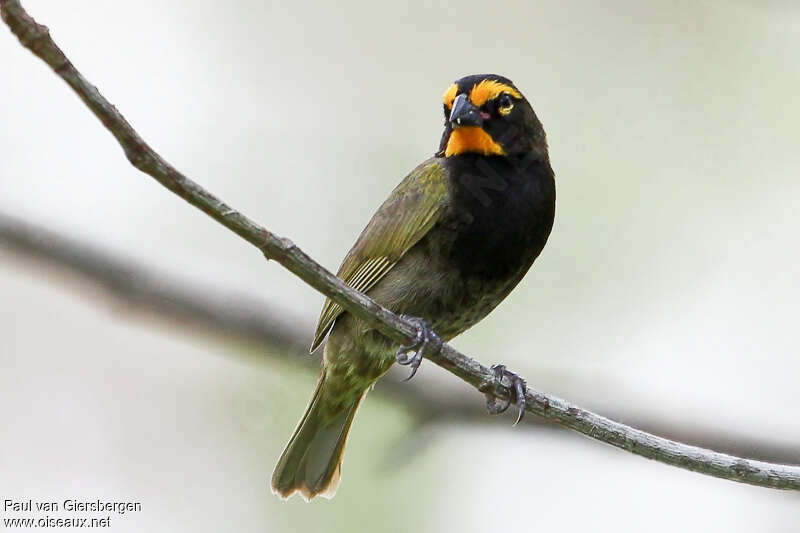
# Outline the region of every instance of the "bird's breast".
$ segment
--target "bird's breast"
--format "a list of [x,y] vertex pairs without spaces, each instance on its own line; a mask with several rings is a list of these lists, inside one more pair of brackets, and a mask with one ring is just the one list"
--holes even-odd
[[555,188],[552,170],[546,161],[513,162],[504,157],[474,157],[449,164],[452,204],[447,216],[442,221],[443,229],[451,235],[449,248],[445,253],[456,270],[466,278],[501,285],[512,281],[516,284],[542,250],[552,229],[555,205]]

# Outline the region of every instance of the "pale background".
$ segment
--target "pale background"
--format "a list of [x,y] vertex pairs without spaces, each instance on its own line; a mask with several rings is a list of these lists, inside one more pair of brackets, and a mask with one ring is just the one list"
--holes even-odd
[[[557,220],[548,246],[524,282],[492,316],[453,344],[487,363],[501,361],[528,377],[532,385],[600,410],[714,434],[720,432],[800,450],[799,270],[800,190],[800,4],[789,1],[578,2],[324,3],[186,1],[152,2],[28,0],[24,3],[81,69],[170,163],[334,270],[362,226],[398,180],[438,146],[442,92],[456,77],[491,71],[511,77],[534,104],[548,134],[558,186]],[[417,435],[405,409],[376,391],[365,404],[349,440],[339,495],[332,501],[282,503],[269,493],[268,476],[310,393],[315,377],[228,341],[116,312],[64,276],[0,249],[0,498],[138,500],[143,512],[112,519],[112,531],[653,531],[798,531],[799,495],[737,485],[650,462],[570,433],[444,423]],[[129,166],[117,144],[67,87],[3,27],[0,32],[0,211],[43,224],[194,283],[242,291],[273,303],[310,331],[323,298],[239,239]],[[418,380],[456,392],[467,389],[452,376],[425,362]]]

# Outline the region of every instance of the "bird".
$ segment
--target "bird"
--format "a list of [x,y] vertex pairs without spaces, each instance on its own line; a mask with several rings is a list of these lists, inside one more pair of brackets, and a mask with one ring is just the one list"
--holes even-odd
[[[413,344],[397,348],[397,344],[329,299],[323,305],[311,347],[312,353],[326,340],[319,377],[307,408],[276,465],[271,481],[272,492],[285,500],[297,492],[306,502],[317,496],[332,498],[338,487],[346,438],[357,410],[367,391],[396,362],[412,367],[411,377],[417,370],[423,355],[476,324],[494,309],[521,280],[545,246],[553,226],[555,211],[555,182],[544,129],[529,102],[510,79],[499,75],[481,74],[462,77],[450,85],[443,94],[444,129],[437,152],[406,175],[377,210],[344,259],[336,275],[347,284],[412,323],[418,332]],[[497,380],[511,379],[514,401],[523,413],[525,382],[502,365],[493,366]],[[487,398],[489,413],[503,412],[512,400],[499,407]]]

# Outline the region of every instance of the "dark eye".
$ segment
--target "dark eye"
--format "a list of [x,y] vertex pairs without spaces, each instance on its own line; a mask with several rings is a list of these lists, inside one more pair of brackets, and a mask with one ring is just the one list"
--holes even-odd
[[504,93],[498,97],[497,102],[497,106],[498,112],[502,115],[507,115],[512,109],[514,104],[512,98],[508,94]]

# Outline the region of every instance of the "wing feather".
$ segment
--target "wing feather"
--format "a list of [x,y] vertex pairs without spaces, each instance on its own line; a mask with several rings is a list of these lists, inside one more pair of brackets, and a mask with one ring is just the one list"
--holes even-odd
[[[446,170],[442,166],[441,159],[432,158],[417,167],[398,185],[373,216],[344,260],[337,274],[348,285],[361,292],[366,292],[381,280],[410,248],[420,240],[435,224],[447,202]],[[328,298],[323,306],[311,348],[312,352],[320,345],[343,309]]]

